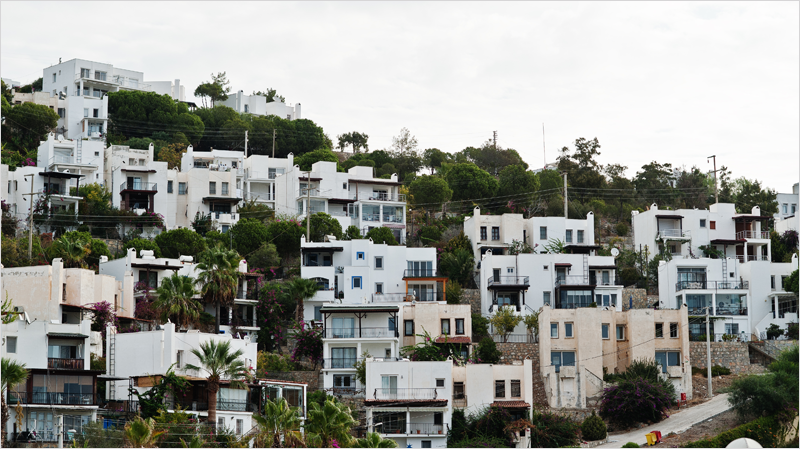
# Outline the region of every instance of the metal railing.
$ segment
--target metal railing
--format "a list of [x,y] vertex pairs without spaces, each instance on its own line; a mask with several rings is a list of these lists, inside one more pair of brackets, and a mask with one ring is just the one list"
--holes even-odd
[[745,257],[746,256],[740,255],[736,255],[735,258],[738,262],[742,263],[746,261],[769,261],[770,259],[765,255],[749,255]]
[[566,285],[589,285],[589,281],[588,276],[578,275],[570,275],[566,276],[560,276],[556,279],[555,283],[555,287]]
[[396,338],[396,331],[387,327],[363,327],[361,328],[328,328],[324,329],[323,338]]
[[466,395],[462,394],[458,395],[459,394],[454,394],[452,401],[452,403],[453,407],[466,408],[468,405],[468,401]]
[[403,217],[399,215],[384,215],[383,218],[383,222],[392,223],[403,223]]
[[717,306],[716,311],[716,315],[735,316],[744,316],[748,315],[748,307],[728,306]]
[[371,302],[375,303],[378,302],[402,302],[406,301],[406,298],[412,296],[404,293],[374,293],[371,297]]
[[419,269],[408,269],[404,270],[404,278],[418,278],[437,277],[441,277],[442,275],[438,270],[434,269],[421,268]]
[[332,210],[327,213],[332,216],[337,216],[348,217],[349,215],[349,213],[347,211],[343,210]]
[[409,423],[408,425],[410,434],[430,435],[443,434],[444,432],[444,427],[442,424],[424,423]]
[[692,280],[690,281],[678,281],[676,284],[676,291],[688,289],[703,290],[714,290],[749,289],[749,281],[714,281]]
[[157,183],[135,182],[129,181],[125,181],[120,186],[120,191],[127,190],[148,191],[152,191],[157,192]]
[[529,276],[490,276],[487,282],[488,286],[499,285],[522,285],[529,286]]
[[379,400],[414,400],[437,399],[438,395],[438,392],[436,388],[376,388],[373,394],[373,398]]
[[84,359],[57,358],[48,358],[48,369],[61,369],[84,370]]
[[322,369],[346,369],[355,368],[355,364],[365,359],[358,357],[344,357],[342,358],[326,358],[322,359]]
[[368,196],[367,200],[374,201],[387,201],[402,202],[406,201],[406,194],[395,194],[381,193],[375,194],[374,192]]
[[659,229],[658,233],[660,237],[687,237],[686,232],[681,229]]
[[769,231],[754,231],[746,230],[744,231],[740,231],[736,233],[736,239],[770,239]]
[[590,284],[598,286],[622,286],[624,285],[620,277],[617,276],[611,277],[607,280],[603,280],[601,276],[598,280],[595,276],[590,276]]
[[[711,342],[723,342],[727,341],[738,342],[744,342],[749,341],[749,337],[746,333],[744,336],[740,333],[739,334],[721,333],[711,333]],[[689,337],[690,341],[697,341],[702,342],[707,341],[707,334],[703,333],[690,333]]]
[[242,299],[255,300],[256,298],[256,293],[257,293],[256,289],[248,289],[247,291],[243,290],[245,289],[239,288],[236,295],[236,299]]
[[[31,400],[30,404],[47,404],[70,405],[91,405],[95,404],[95,395],[92,393],[66,393],[44,392],[30,392]],[[26,395],[21,394],[16,399],[21,401],[23,403],[28,403]],[[14,400],[14,398],[9,399]]]
[[375,222],[379,222],[380,220],[380,214],[363,214],[362,217],[362,221]]
[[595,303],[592,299],[587,300],[583,300],[568,302],[565,301],[563,302],[557,299],[555,307],[557,309],[574,309],[579,308],[590,307]]
[[505,336],[497,334],[493,334],[492,338],[495,343],[538,343],[538,334],[525,333],[527,334],[506,334]]
[[139,401],[131,400],[101,400],[99,406],[103,409],[110,411],[132,413],[139,413]]
[[54,155],[50,160],[50,164],[61,163],[71,164],[74,163],[74,158],[71,156],[58,155]]
[[427,291],[425,292],[419,292],[412,294],[413,298],[412,301],[426,302],[445,301],[445,293],[440,291]]
[[257,411],[258,406],[247,401],[241,400],[237,400],[219,399],[217,402],[217,410],[236,411]]

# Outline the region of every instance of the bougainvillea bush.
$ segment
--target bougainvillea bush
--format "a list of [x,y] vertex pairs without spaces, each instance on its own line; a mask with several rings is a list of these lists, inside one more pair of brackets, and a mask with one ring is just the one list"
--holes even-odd
[[292,362],[297,362],[307,358],[312,361],[315,365],[321,361],[323,353],[322,332],[322,328],[315,328],[304,321],[300,321],[297,325],[294,337],[296,344],[294,351],[291,357]]
[[623,428],[627,427],[634,423],[658,422],[667,417],[667,412],[673,401],[671,394],[663,385],[654,383],[641,378],[622,380],[615,385],[604,390],[600,405],[600,416]]

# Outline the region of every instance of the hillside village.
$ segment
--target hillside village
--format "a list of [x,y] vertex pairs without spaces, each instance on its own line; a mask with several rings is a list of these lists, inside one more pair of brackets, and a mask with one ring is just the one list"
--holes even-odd
[[[798,250],[800,183],[780,194],[723,167],[713,173],[655,160],[626,177],[624,164],[599,165],[600,141],[581,137],[561,149],[556,160],[537,170],[493,139],[455,153],[421,146],[405,127],[387,149],[369,148],[368,134],[356,131],[333,138],[276,92],[232,92],[224,72],[194,91],[206,104],[189,103],[181,81],[145,81],[145,73],[76,58],[43,69],[41,79],[25,87],[3,78],[2,223],[2,271],[3,443],[23,447],[391,447],[586,447],[626,444],[613,437],[704,405],[717,393],[710,382],[732,378],[731,406],[742,414],[743,433],[763,445],[797,444],[796,429],[770,440],[750,428],[786,429],[797,416]],[[751,383],[775,381],[776,401],[752,401]],[[635,397],[646,390],[644,409]],[[755,402],[769,411],[748,409]]]

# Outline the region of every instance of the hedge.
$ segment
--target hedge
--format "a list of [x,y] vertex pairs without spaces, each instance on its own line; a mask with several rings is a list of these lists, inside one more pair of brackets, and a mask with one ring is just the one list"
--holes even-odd
[[774,416],[760,418],[720,434],[713,438],[709,439],[703,439],[687,443],[681,447],[692,448],[724,448],[731,442],[740,438],[749,438],[758,442],[763,447],[781,447],[784,433],[786,425],[782,423]]

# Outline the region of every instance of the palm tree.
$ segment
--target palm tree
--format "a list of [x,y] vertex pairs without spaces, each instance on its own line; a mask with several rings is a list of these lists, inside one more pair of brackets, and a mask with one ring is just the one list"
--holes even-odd
[[300,447],[305,446],[302,434],[300,430],[301,425],[299,407],[291,407],[284,398],[278,398],[276,401],[268,400],[265,404],[263,415],[252,415],[259,429],[258,433],[254,441],[254,447]]
[[295,320],[299,322],[303,320],[304,312],[304,301],[314,296],[319,289],[319,285],[314,280],[296,277],[286,284],[285,293],[296,302]]
[[188,327],[189,323],[193,322],[199,318],[202,308],[199,302],[194,299],[196,292],[194,286],[194,282],[191,278],[175,273],[171,276],[163,279],[161,285],[157,290],[158,298],[154,301],[153,305],[161,314],[162,322],[166,321],[169,316],[175,318],[179,326],[184,326]]
[[91,252],[90,247],[90,243],[75,235],[65,235],[55,240],[50,248],[50,252],[53,257],[58,257],[62,258],[65,268],[83,268],[86,266],[85,259]]
[[153,418],[149,418],[145,420],[137,415],[135,420],[127,422],[124,428],[125,437],[132,447],[145,448],[157,447],[157,438],[166,432],[164,431],[155,431],[156,424]]
[[227,249],[219,242],[215,246],[202,253],[197,267],[200,273],[196,281],[201,287],[201,293],[206,301],[214,304],[216,308],[215,327],[215,333],[219,334],[220,318],[220,306],[232,304],[237,292],[239,279],[238,270],[238,265],[241,258],[236,251]]
[[198,370],[204,369],[208,374],[207,379],[208,401],[208,423],[212,426],[216,421],[217,394],[220,387],[220,380],[225,379],[230,380],[231,388],[249,389],[243,380],[249,380],[251,376],[241,357],[244,352],[240,349],[232,353],[230,340],[223,341],[218,343],[213,339],[200,344],[200,349],[195,348],[191,351],[199,360],[200,366],[190,364],[186,365],[185,370]]
[[366,434],[366,438],[361,438],[357,439],[353,447],[358,448],[394,448],[398,447],[396,442],[391,439],[383,439],[379,433],[374,432],[370,432]]
[[310,404],[308,415],[308,419],[305,425],[305,429],[308,441],[316,447],[332,447],[332,441],[336,441],[340,447],[350,447],[353,438],[350,434],[351,427],[356,423],[350,412],[350,408],[343,404],[326,399],[325,403],[321,405],[315,401]]
[[0,401],[2,401],[2,441],[5,442],[6,426],[8,418],[8,406],[6,402],[6,392],[11,390],[26,380],[29,374],[25,364],[20,364],[9,358],[2,358],[0,369],[0,377],[2,380],[2,387],[0,390]]

